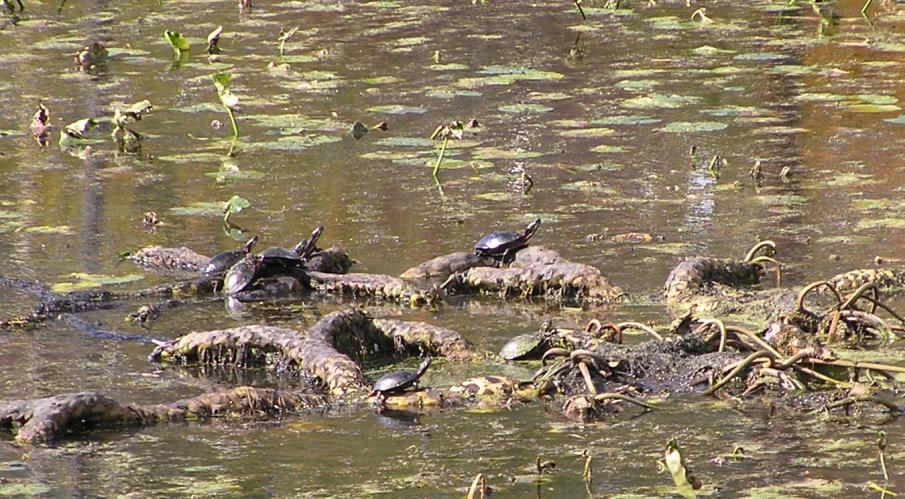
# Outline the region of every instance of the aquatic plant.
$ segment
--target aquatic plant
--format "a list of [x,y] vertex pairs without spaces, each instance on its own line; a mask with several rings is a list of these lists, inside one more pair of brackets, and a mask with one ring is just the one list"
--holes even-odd
[[298,27],[296,26],[287,31],[281,30],[278,38],[279,46],[278,45],[280,58],[284,56],[285,43],[298,31]]
[[208,45],[207,47],[207,51],[210,55],[214,55],[218,54],[222,52],[218,45],[220,37],[223,31],[222,24],[208,34],[207,41]]
[[112,119],[114,126],[112,134],[113,139],[119,143],[137,142],[142,140],[142,136],[137,132],[126,127],[127,124],[141,120],[142,116],[150,112],[153,108],[149,100],[144,100],[128,106],[122,106],[118,105],[114,107],[114,115]]
[[175,59],[180,59],[189,52],[189,44],[186,38],[181,33],[168,30],[164,30],[164,37],[173,49]]
[[229,218],[233,215],[240,212],[244,209],[251,207],[251,203],[246,199],[236,195],[234,195],[227,201],[223,203],[222,212],[223,210],[223,220],[225,224],[230,224]]
[[[230,92],[228,86],[233,76],[231,72],[221,72],[212,76],[221,103],[228,113],[233,132],[233,147],[239,135],[239,131],[236,119],[233,111],[238,109],[239,98]],[[229,153],[231,156],[232,150],[232,145]]]

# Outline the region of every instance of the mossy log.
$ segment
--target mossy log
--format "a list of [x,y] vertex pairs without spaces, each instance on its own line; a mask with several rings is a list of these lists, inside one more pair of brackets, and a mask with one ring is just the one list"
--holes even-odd
[[372,386],[362,373],[358,361],[375,356],[389,356],[400,351],[414,352],[422,350],[454,359],[474,359],[483,357],[469,341],[454,331],[422,323],[393,320],[373,320],[361,310],[352,309],[329,314],[320,320],[305,334],[290,329],[258,325],[191,333],[157,346],[148,359],[153,362],[199,363],[243,367],[252,365],[277,364],[305,370],[323,380],[333,397],[343,397],[370,392]]
[[405,280],[416,281],[434,280],[440,282],[444,281],[454,274],[464,272],[475,267],[490,267],[495,266],[496,262],[493,258],[479,256],[472,252],[457,252],[451,254],[440,256],[424,262],[403,272],[399,277]]
[[847,293],[855,290],[861,286],[870,282],[875,283],[877,287],[884,291],[888,291],[905,288],[905,271],[890,269],[858,269],[839,274],[831,278],[828,282],[840,293]]
[[[157,246],[151,246],[143,248],[127,258],[137,265],[149,271],[166,274],[178,274],[199,273],[211,258],[184,247],[177,248]],[[339,248],[332,247],[314,253],[305,261],[304,268],[308,270],[330,273],[346,273],[353,263],[346,252]]]
[[344,274],[332,274],[312,271],[308,273],[311,286],[317,291],[322,293],[360,297],[375,297],[417,305],[433,301],[437,294],[431,291],[418,288],[401,279],[387,275],[358,273]]
[[518,252],[514,260],[508,268],[474,267],[464,272],[454,274],[447,284],[449,293],[466,293],[495,294],[507,297],[517,297],[526,298],[536,296],[543,296],[582,302],[610,303],[625,297],[624,291],[601,274],[599,270],[591,266],[566,260],[554,251],[538,247],[528,247]]
[[16,442],[23,444],[47,444],[73,431],[98,426],[134,426],[166,420],[206,419],[214,416],[230,414],[249,416],[271,415],[284,412],[324,407],[326,401],[321,394],[293,393],[271,389],[244,386],[225,391],[211,392],[169,404],[141,405],[124,404],[96,392],[69,393],[40,399],[0,402],[0,430],[14,434]]

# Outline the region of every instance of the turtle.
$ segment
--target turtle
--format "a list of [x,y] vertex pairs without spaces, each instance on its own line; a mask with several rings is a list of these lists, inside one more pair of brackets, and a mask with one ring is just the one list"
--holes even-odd
[[530,333],[517,336],[509,340],[502,348],[499,354],[504,360],[519,360],[534,356],[536,357],[540,348],[544,342],[544,336],[537,333]]
[[318,250],[316,244],[324,229],[323,225],[319,224],[312,232],[309,238],[296,245],[293,249],[302,260],[306,260],[313,253]]
[[479,256],[487,256],[498,258],[503,262],[507,262],[519,250],[527,246],[529,240],[537,230],[541,223],[541,219],[537,218],[527,226],[524,232],[520,233],[508,231],[496,231],[486,235],[480,239],[474,248],[475,254]]
[[419,379],[424,375],[431,363],[432,359],[428,355],[420,364],[416,372],[408,371],[400,371],[389,373],[379,378],[375,383],[372,392],[368,395],[382,397],[389,395],[403,392],[408,388],[416,384]]
[[234,295],[244,290],[255,278],[258,274],[261,266],[261,257],[258,255],[249,255],[244,257],[234,264],[227,272],[223,280],[223,292],[228,296]]
[[210,277],[221,275],[226,272],[241,259],[250,253],[257,242],[258,237],[254,236],[246,242],[244,246],[237,250],[229,251],[220,253],[211,258],[202,270],[202,275]]

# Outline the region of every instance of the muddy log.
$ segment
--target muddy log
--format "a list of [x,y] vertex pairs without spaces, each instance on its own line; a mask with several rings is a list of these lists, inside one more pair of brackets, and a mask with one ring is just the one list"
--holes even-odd
[[172,248],[159,246],[151,246],[143,248],[134,254],[126,257],[131,261],[144,269],[158,273],[171,274],[198,273],[208,262],[210,258],[185,247]]
[[98,426],[134,426],[162,421],[194,419],[206,419],[217,415],[234,414],[251,416],[272,415],[284,412],[323,407],[326,403],[325,397],[316,394],[294,393],[245,386],[226,391],[213,392],[168,404],[159,404],[146,406],[123,404],[96,392],[69,393],[40,399],[0,402],[0,430],[15,434],[15,441],[21,444],[47,444],[66,434]]
[[889,269],[858,269],[839,274],[833,277],[828,281],[835,289],[841,293],[847,293],[855,290],[861,286],[870,282],[874,283],[883,291],[891,291],[896,289],[900,290],[905,287],[905,271]]
[[561,299],[606,303],[614,302],[625,296],[624,291],[604,277],[597,268],[587,265],[568,261],[553,251],[538,247],[529,247],[518,252],[514,260],[508,268],[474,267],[465,272],[455,274],[448,283],[448,290],[452,293],[480,293],[527,298],[534,296],[546,296]]
[[461,335],[453,330],[420,322],[414,322],[386,319],[376,319],[372,322],[381,331],[409,353],[418,354],[426,352],[436,356],[440,356],[455,360],[479,360],[485,358],[485,354],[477,350],[473,344]]
[[246,326],[230,329],[191,333],[157,347],[149,357],[150,362],[165,361],[186,363],[223,364],[243,366],[279,362],[298,369],[304,369],[323,380],[333,396],[340,397],[355,392],[370,392],[371,386],[355,360],[376,353],[391,354],[394,349],[393,341],[374,326],[371,320],[365,313],[354,309],[329,314],[320,320],[304,335],[289,329],[266,326]]
[[342,274],[332,274],[312,271],[308,273],[311,286],[318,292],[329,294],[345,295],[357,297],[373,297],[413,304],[429,303],[435,299],[435,292],[418,288],[398,278],[387,275],[358,273]]
[[[165,274],[178,274],[199,273],[211,258],[184,247],[175,248],[156,246],[151,246],[143,248],[127,258],[138,266],[150,271]],[[335,247],[313,253],[306,261],[304,267],[308,270],[330,273],[345,273],[353,263],[346,252]]]
[[511,378],[504,376],[481,376],[467,379],[456,385],[444,389],[426,388],[387,397],[379,402],[385,407],[398,410],[419,410],[435,408],[468,406],[500,408],[510,406],[515,403],[526,403],[535,399],[537,391],[532,383],[521,383]]
[[670,272],[665,285],[665,296],[668,304],[677,304],[692,299],[697,296],[709,294],[714,284],[722,284],[732,287],[753,285],[759,282],[762,266],[756,263],[744,262],[731,259],[720,259],[704,257],[690,257],[681,262]]
[[454,274],[464,272],[475,267],[492,267],[496,265],[495,260],[489,257],[478,256],[473,252],[458,252],[437,257],[409,269],[402,273],[399,277],[405,280],[416,281],[434,280],[442,282]]

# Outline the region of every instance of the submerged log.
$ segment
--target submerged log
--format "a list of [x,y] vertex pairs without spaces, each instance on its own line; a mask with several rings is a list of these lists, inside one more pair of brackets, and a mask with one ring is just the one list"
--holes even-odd
[[225,391],[211,392],[169,404],[141,405],[123,404],[97,392],[68,393],[40,399],[0,402],[0,431],[15,433],[15,441],[21,444],[48,444],[68,433],[96,426],[134,426],[161,421],[174,421],[190,419],[205,419],[219,415],[231,414],[249,416],[272,415],[278,413],[323,407],[327,401],[322,395],[307,393],[294,393],[271,389],[244,386]]
[[607,303],[617,301],[625,296],[624,291],[604,277],[597,268],[587,265],[568,261],[553,251],[538,247],[529,247],[518,252],[513,262],[508,268],[474,267],[465,272],[454,274],[447,283],[449,293],[480,293],[527,298],[534,296],[545,296],[568,300]]

